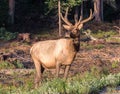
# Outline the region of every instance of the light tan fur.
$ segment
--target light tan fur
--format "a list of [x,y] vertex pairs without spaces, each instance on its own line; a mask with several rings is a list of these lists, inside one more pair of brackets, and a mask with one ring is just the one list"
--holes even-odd
[[30,53],[33,59],[34,58],[35,58],[39,60],[44,68],[49,68],[47,69],[54,68],[56,67],[56,62],[61,62],[59,63],[63,65],[67,65],[71,64],[71,63],[76,52],[74,48],[73,41],[72,39],[57,39],[59,40],[54,40],[42,41],[34,44],[31,49],[30,52]]
[[22,41],[30,42],[30,33],[22,33],[18,34],[17,40]]

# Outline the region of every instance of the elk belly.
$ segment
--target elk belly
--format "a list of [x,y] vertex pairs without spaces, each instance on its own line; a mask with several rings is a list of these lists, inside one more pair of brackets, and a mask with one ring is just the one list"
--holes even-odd
[[44,62],[46,63],[42,63],[42,66],[46,69],[54,69],[56,66],[55,62]]
[[42,57],[41,55],[41,60],[40,60],[44,68],[46,68],[51,69],[56,67],[55,59],[53,55],[43,55]]

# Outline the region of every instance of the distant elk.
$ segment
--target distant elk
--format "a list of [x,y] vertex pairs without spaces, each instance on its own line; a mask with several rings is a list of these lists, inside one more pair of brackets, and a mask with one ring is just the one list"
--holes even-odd
[[20,41],[30,42],[30,33],[19,33],[17,37],[17,40]]
[[116,26],[114,26],[119,34],[120,36],[120,27]]
[[65,24],[62,26],[69,32],[69,36],[55,40],[51,40],[41,41],[34,44],[30,50],[30,52],[32,59],[33,59],[36,70],[35,85],[35,87],[38,87],[39,83],[40,81],[41,83],[42,74],[45,68],[46,69],[51,69],[55,68],[56,70],[56,77],[58,77],[60,70],[60,66],[63,65],[65,66],[64,77],[64,79],[66,79],[71,65],[75,57],[77,52],[79,51],[80,41],[80,34],[79,30],[83,27],[83,24],[87,22],[93,18],[92,10],[90,10],[90,16],[87,18],[83,20],[82,19],[81,15],[79,20],[75,19],[75,23],[74,25],[70,22],[68,21],[67,17],[68,13],[68,9],[67,8],[64,18],[62,14],[61,13],[61,17]]

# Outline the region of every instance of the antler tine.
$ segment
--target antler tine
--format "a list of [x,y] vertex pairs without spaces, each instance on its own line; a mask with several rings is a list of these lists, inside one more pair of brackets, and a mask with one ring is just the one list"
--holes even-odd
[[78,23],[78,18],[76,14],[74,16],[75,24]]
[[114,27],[119,30],[120,30],[120,27],[116,26],[112,26]]
[[67,7],[66,10],[65,15],[65,19],[69,20],[67,19],[69,7]]
[[83,17],[81,15],[80,18],[78,22],[78,25],[80,23]]
[[67,18],[68,14],[69,6],[68,8],[67,6],[66,11],[64,18],[61,12],[61,17],[64,22],[68,25],[71,26],[73,24],[69,22]]
[[79,25],[82,20],[83,16],[82,15],[82,13],[79,18],[79,22],[78,20],[77,25]]
[[93,18],[92,9],[90,9],[90,16],[86,19],[80,22],[80,23],[84,24],[83,23],[87,22]]

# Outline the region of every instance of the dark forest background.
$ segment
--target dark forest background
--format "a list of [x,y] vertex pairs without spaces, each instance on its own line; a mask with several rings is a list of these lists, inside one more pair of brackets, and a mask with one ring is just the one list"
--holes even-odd
[[[58,28],[58,10],[57,6],[58,0],[15,0],[15,1],[13,0],[15,2],[14,13],[14,22],[11,22],[9,12],[9,8],[10,8],[9,4],[12,0],[0,0],[0,27],[4,27],[12,32],[32,32],[37,33],[35,32],[40,32],[41,29],[45,28],[49,29],[50,28]],[[106,22],[118,25],[119,27],[120,23],[120,0],[99,0],[97,1],[102,1],[103,7],[103,19],[100,21],[97,22],[101,22],[105,23]],[[83,5],[83,9],[84,17],[87,17],[89,14],[89,9],[92,8],[94,12],[94,4],[95,0],[83,0],[85,1],[79,0],[61,0],[61,12],[64,12],[65,7],[68,6],[70,7],[69,18],[70,19],[74,18],[73,17],[76,6],[77,6],[79,11],[81,11],[81,5]]]

